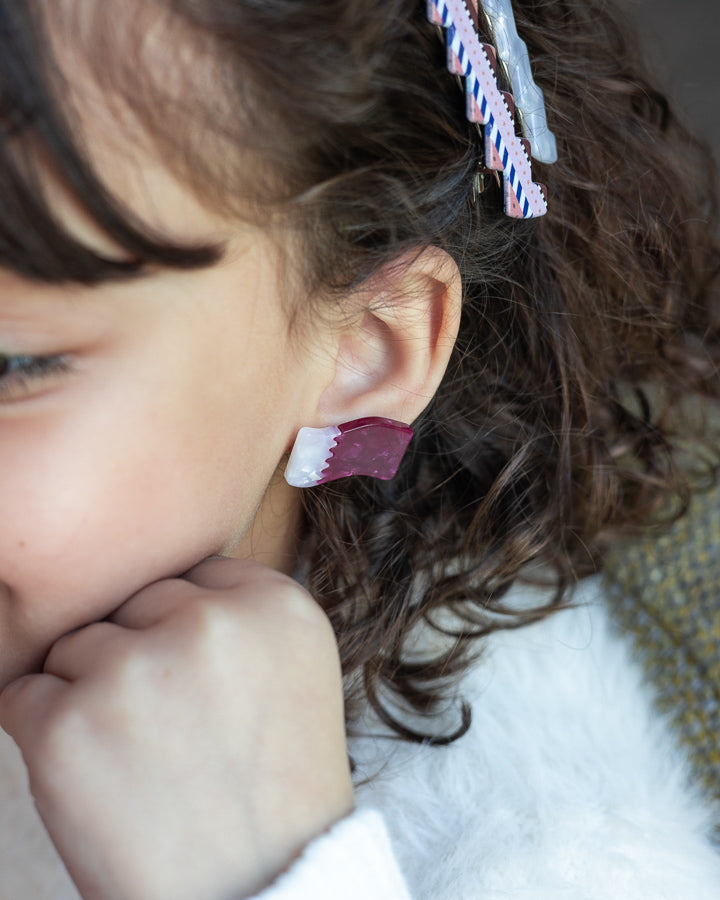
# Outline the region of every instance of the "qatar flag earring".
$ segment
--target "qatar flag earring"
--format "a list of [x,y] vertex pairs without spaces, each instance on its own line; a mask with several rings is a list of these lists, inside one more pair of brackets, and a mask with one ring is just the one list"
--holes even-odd
[[304,427],[299,430],[285,473],[286,482],[297,487],[310,487],[353,475],[363,475],[385,480],[393,479],[413,435],[412,429],[408,425],[386,418],[368,417],[355,420],[341,425],[318,428]]

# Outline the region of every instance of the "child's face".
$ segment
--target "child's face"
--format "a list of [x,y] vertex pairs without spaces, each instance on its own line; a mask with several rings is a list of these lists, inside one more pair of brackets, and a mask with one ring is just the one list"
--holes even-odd
[[[132,207],[171,237],[231,240],[228,258],[210,269],[190,273],[159,271],[138,281],[87,288],[33,284],[0,270],[0,686],[39,665],[50,645],[65,632],[108,615],[131,594],[152,581],[182,572],[209,554],[224,553],[249,554],[247,533],[260,503],[276,515],[281,539],[289,489],[274,482],[267,497],[266,489],[297,428],[311,415],[329,372],[312,340],[290,340],[286,312],[276,281],[273,249],[261,231],[247,227],[233,233],[205,210],[158,165],[139,172],[108,152],[103,163],[113,187]],[[56,204],[71,227],[95,248],[119,254],[58,195]],[[71,369],[53,372],[22,375],[25,356],[64,358]]]

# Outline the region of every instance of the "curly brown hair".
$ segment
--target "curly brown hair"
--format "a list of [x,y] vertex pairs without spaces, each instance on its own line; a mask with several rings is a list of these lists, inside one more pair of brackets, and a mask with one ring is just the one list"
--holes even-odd
[[[709,150],[687,130],[648,75],[633,28],[607,0],[513,0],[519,33],[526,42],[559,147],[559,163],[534,169],[549,189],[550,212],[543,221],[516,221],[503,216],[501,193],[492,185],[475,201],[471,185],[482,151],[478,134],[465,120],[463,95],[446,69],[444,47],[420,0],[137,0],[122,26],[69,0],[77,18],[72,41],[102,87],[125,100],[170,164],[215,208],[292,228],[303,281],[296,293],[331,302],[407,251],[438,245],[456,260],[464,283],[464,309],[458,343],[440,391],[416,425],[416,437],[397,478],[389,484],[353,478],[306,492],[301,566],[308,588],[332,617],[348,682],[348,699],[362,692],[385,721],[406,739],[452,740],[467,724],[443,733],[432,721],[449,680],[463,668],[484,634],[536,620],[565,602],[567,585],[598,566],[608,542],[620,533],[679,513],[687,496],[690,469],[713,473],[717,462],[701,407],[687,401],[718,394],[716,177]],[[101,226],[143,263],[196,266],[211,263],[218,249],[172,246],[144,230],[100,184],[73,137],[73,110],[58,101],[61,75],[52,62],[47,24],[34,8],[0,0],[0,124],[13,140],[3,141],[0,162],[0,260],[31,278],[93,282],[115,266],[73,243],[38,200],[29,159],[16,153],[27,131]],[[531,571],[556,588],[537,608],[514,610],[505,598],[510,585]],[[160,80],[147,62],[148,35],[158,35],[177,51]],[[450,640],[421,659],[409,646],[417,628],[428,623]],[[493,42],[481,21],[481,39]]]

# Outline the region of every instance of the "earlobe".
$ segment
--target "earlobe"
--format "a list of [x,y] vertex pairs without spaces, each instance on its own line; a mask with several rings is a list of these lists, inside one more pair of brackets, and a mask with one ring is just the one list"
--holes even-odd
[[318,403],[318,424],[336,424],[370,416],[410,423],[417,418],[433,397],[443,378],[455,341],[459,324],[462,298],[460,275],[456,264],[446,252],[438,248],[430,247],[416,253],[408,253],[385,267],[347,300],[352,307],[336,346],[335,374]]

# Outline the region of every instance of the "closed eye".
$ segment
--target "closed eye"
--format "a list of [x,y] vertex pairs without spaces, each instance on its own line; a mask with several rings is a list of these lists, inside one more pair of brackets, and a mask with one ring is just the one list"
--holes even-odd
[[25,398],[42,389],[59,377],[70,373],[73,369],[70,359],[62,354],[42,356],[0,354],[0,403],[5,403]]

